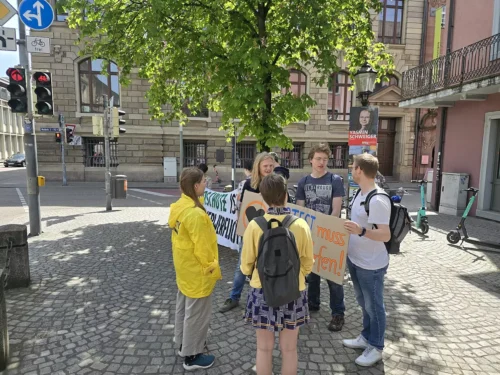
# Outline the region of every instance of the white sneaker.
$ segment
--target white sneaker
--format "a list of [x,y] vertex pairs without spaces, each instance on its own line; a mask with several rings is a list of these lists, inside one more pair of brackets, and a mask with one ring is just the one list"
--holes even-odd
[[368,347],[368,343],[364,337],[360,334],[356,339],[347,339],[343,340],[343,345],[349,348],[356,349],[365,349]]
[[[251,370],[256,373],[257,373],[256,365],[254,365]],[[274,375],[274,372],[272,372],[272,375]]]
[[373,365],[380,361],[383,357],[382,352],[374,347],[370,346],[364,350],[363,354],[358,357],[355,361],[356,364],[360,366],[368,367]]

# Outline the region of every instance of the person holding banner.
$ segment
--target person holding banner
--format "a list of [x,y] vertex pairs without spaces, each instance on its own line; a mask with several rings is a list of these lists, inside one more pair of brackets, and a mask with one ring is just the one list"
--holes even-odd
[[[273,171],[275,162],[273,156],[266,152],[257,154],[252,169],[252,173],[251,178],[246,180],[243,186],[240,196],[240,204],[243,200],[245,191],[260,193],[260,185],[264,177],[270,175]],[[230,297],[225,301],[223,306],[219,310],[219,312],[224,313],[233,309],[238,306],[245,283],[247,277],[240,271],[240,265],[239,263],[235,271],[233,283],[233,287],[230,293]],[[241,252],[240,254],[240,262],[241,260]]]
[[[257,262],[262,261],[258,257],[260,240],[264,232],[254,219],[250,222],[244,234],[243,249],[241,255],[241,273],[251,276],[250,289],[248,294],[245,318],[246,322],[255,328],[257,340],[256,371],[258,375],[270,375],[272,371],[272,363],[275,340],[275,332],[279,332],[279,342],[282,358],[282,375],[297,374],[298,361],[297,346],[299,328],[308,323],[310,318],[309,313],[305,280],[305,276],[311,272],[313,265],[313,243],[309,223],[298,217],[289,227],[295,241],[296,250],[300,264],[300,270],[297,269],[298,283],[298,298],[278,307],[272,307],[267,304],[263,290],[263,284],[270,279],[260,280]],[[288,215],[291,215],[291,209],[286,207],[287,201],[287,187],[285,179],[281,175],[271,174],[264,178],[260,186],[260,191],[264,200],[269,206],[268,212],[263,217],[269,222],[272,218],[282,223]],[[280,250],[270,249],[273,253]],[[279,225],[275,223],[271,225]]]
[[184,359],[183,367],[187,370],[203,369],[211,367],[215,360],[215,356],[203,354],[209,326],[212,314],[212,293],[217,281],[222,279],[221,270],[219,264],[217,237],[214,227],[199,197],[203,196],[206,186],[204,174],[200,169],[193,167],[184,170],[181,175],[180,184],[182,195],[180,199],[171,205],[168,224],[172,231],[172,251],[178,289],[176,305],[175,322],[175,342],[180,345],[179,353]]
[[363,316],[363,329],[360,335],[354,339],[343,340],[343,345],[350,348],[365,350],[354,362],[361,366],[371,366],[381,360],[386,326],[386,312],[384,304],[384,277],[387,271],[389,263],[389,256],[384,242],[390,241],[391,235],[389,226],[391,214],[391,206],[390,198],[386,195],[379,194],[372,196],[369,202],[369,217],[364,206],[365,199],[370,192],[378,189],[375,180],[379,165],[377,158],[365,153],[354,156],[352,172],[352,178],[359,186],[361,190],[352,203],[351,220],[344,223],[344,227],[350,234],[347,263],[353,284],[356,298],[362,310]]
[[[345,194],[345,190],[342,178],[327,171],[328,162],[331,154],[330,147],[326,144],[320,144],[312,147],[309,154],[309,158],[312,168],[311,174],[301,179],[298,184],[296,196],[297,201],[296,205],[302,206],[327,215],[332,215],[336,217],[340,217],[343,197]],[[345,303],[344,302],[344,290],[343,286],[327,280],[330,293],[330,306],[332,318],[328,326],[328,330],[333,331],[340,331],[344,324]],[[319,275],[312,273],[308,277],[308,284],[309,306],[310,311],[318,311],[320,307],[320,283],[321,279]]]

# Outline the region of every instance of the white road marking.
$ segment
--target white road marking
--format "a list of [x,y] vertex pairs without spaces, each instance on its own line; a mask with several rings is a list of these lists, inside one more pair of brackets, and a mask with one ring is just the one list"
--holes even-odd
[[24,197],[21,192],[19,188],[16,188],[16,190],[18,194],[20,200],[23,208],[26,213],[29,213],[29,208],[26,202]]
[[[130,194],[127,195],[130,196],[130,197],[145,201],[159,205],[163,205],[163,203],[158,202],[144,198]],[[129,190],[131,190],[130,188]]]
[[127,189],[130,191],[134,191],[139,192],[144,194],[155,195],[153,196],[170,197],[175,197],[174,195],[170,195],[156,192],[153,192],[141,189],[137,189],[133,188],[135,189]]

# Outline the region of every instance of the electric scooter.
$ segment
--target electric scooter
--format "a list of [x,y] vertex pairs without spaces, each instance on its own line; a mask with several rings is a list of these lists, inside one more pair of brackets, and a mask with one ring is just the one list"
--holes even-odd
[[428,182],[424,180],[412,180],[411,182],[415,183],[419,183],[421,200],[421,207],[418,211],[417,215],[417,219],[414,225],[415,228],[421,231],[422,234],[427,234],[429,230],[428,218],[426,214],[425,189],[424,185]]
[[[478,245],[483,245],[496,248],[500,248],[500,243],[494,243],[485,241],[481,241],[469,237],[467,230],[465,226],[465,222],[473,204],[475,201],[479,191],[480,190],[476,188],[471,187],[462,191],[472,192],[472,196],[470,198],[467,206],[458,225],[455,230],[450,231],[447,235],[447,239],[449,243],[453,244],[457,244],[461,239],[462,241],[460,245],[461,247],[465,241],[466,242]],[[463,234],[463,237],[461,237],[461,230]]]

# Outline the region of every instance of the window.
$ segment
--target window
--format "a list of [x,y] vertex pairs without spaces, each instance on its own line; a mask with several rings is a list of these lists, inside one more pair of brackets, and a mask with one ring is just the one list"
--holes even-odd
[[56,0],[55,4],[56,18],[57,21],[65,21],[67,18],[68,17],[68,13],[64,10],[64,1],[58,0]]
[[[87,167],[105,167],[105,145],[104,138],[83,138],[84,154],[84,165]],[[119,165],[118,161],[117,144],[117,140],[112,139],[110,142],[110,167],[116,167]]]
[[379,15],[378,38],[378,42],[393,44],[402,44],[402,30],[403,8],[403,0],[380,0],[383,4],[383,8]]
[[116,64],[112,62],[108,63],[107,76],[101,74],[101,69],[104,59],[92,59],[88,58],[78,64],[80,92],[80,107],[82,113],[103,112],[102,99],[103,94],[108,95],[108,100],[114,97],[114,106],[120,106],[120,91],[118,75],[118,68]]
[[300,96],[307,93],[307,77],[302,71],[293,69],[289,71],[290,73],[290,81],[291,85],[290,89],[287,89],[286,92],[292,91],[291,92],[296,96]]
[[349,120],[350,107],[352,106],[353,92],[348,89],[352,84],[348,73],[341,71],[330,76],[328,87],[328,105],[327,113],[329,121],[340,120]]
[[384,80],[375,84],[374,92],[376,92],[386,87],[393,86],[398,86],[399,82],[398,78],[396,76],[392,75],[388,75],[387,78],[389,79],[388,81]]
[[207,148],[206,142],[200,141],[184,141],[184,167],[190,167],[197,166],[200,164],[207,164],[206,152]]
[[244,166],[245,161],[249,161],[253,163],[256,153],[256,144],[254,143],[237,143],[236,148],[236,167],[239,168],[243,168]]
[[294,144],[292,150],[281,150],[281,166],[291,169],[298,169],[302,168],[302,152],[303,144]]
[[329,162],[327,167],[334,169],[346,169],[348,165],[348,143],[331,143],[330,146],[331,154]]
[[190,109],[189,110],[187,103],[189,102],[188,100],[182,110],[184,114],[188,117],[202,118],[206,118],[209,117],[209,111],[207,107],[206,106],[206,101],[202,104],[201,108],[197,109],[198,110]]

